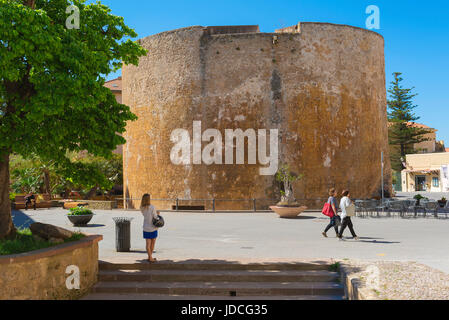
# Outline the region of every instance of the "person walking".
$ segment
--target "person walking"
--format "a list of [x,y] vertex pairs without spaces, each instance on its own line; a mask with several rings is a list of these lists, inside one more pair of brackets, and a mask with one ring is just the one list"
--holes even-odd
[[141,205],[140,209],[144,217],[143,230],[143,236],[146,241],[146,249],[148,256],[148,261],[152,263],[157,261],[157,259],[153,258],[153,254],[156,241],[158,234],[158,229],[153,223],[153,219],[158,219],[159,211],[156,211],[155,207],[151,203],[151,197],[149,194],[145,194],[142,198]]
[[344,230],[348,227],[352,235],[354,240],[359,240],[359,239],[354,230],[350,215],[348,213],[349,209],[348,208],[353,205],[353,204],[350,198],[350,193],[348,190],[344,190],[342,194],[342,198],[340,202],[341,216],[342,221],[340,231],[338,237],[341,241],[342,240],[344,239],[342,238]]
[[333,211],[333,216],[330,217],[330,222],[327,226],[322,234],[326,239],[328,230],[334,227],[334,228],[337,238],[339,234],[338,227],[338,226],[340,222],[340,218],[338,215],[338,210],[337,201],[335,197],[337,196],[337,192],[336,192],[335,188],[331,188],[330,190],[329,188],[329,197],[327,202],[331,207]]

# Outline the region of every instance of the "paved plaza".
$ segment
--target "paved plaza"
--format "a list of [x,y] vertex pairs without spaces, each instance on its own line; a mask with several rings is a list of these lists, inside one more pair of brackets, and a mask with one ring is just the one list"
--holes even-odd
[[[317,212],[306,212],[296,219],[280,219],[276,214],[267,212],[249,213],[228,212],[224,213],[201,213],[167,212],[163,214],[167,225],[159,231],[155,256],[160,260],[214,259],[233,261],[288,261],[323,258],[404,261],[416,261],[449,273],[449,219],[419,218],[415,219],[387,218],[353,218],[355,229],[361,239],[357,241],[348,238],[344,241],[338,241],[332,229],[328,232],[329,238],[324,238],[321,234],[329,219]],[[139,211],[105,211],[95,210],[95,215],[88,227],[84,228],[73,227],[65,216],[67,211],[57,208],[46,210],[13,211],[16,226],[27,226],[34,221],[52,224],[69,229],[92,234],[101,234],[105,238],[100,243],[100,259],[118,261],[146,259],[145,243],[142,237],[142,229],[143,217]],[[132,249],[130,253],[115,253],[115,224],[112,217],[132,217]],[[350,236],[348,229],[344,236]]]

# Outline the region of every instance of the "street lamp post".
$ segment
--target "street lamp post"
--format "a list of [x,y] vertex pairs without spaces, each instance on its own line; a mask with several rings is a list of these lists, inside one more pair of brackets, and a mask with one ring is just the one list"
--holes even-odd
[[382,208],[384,205],[384,153],[382,150],[381,155],[381,176],[382,192]]

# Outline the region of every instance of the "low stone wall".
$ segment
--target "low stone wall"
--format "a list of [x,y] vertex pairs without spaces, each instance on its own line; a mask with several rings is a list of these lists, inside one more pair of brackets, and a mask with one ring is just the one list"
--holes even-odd
[[339,268],[341,281],[344,287],[345,295],[346,300],[378,300],[378,298],[373,294],[372,290],[368,289],[366,286],[364,279],[360,274],[366,270],[363,268],[355,267],[349,264],[341,263]]
[[88,206],[85,207],[92,210],[109,210],[116,209],[117,207],[117,201],[99,201],[89,200],[83,201],[85,200],[81,200],[78,202],[87,203],[88,203]]
[[[88,293],[91,287],[97,282],[98,272],[98,242],[104,238],[100,235],[90,235],[76,242],[68,243],[48,248],[27,253],[7,256],[0,256],[0,300],[62,300],[77,299]],[[68,278],[75,275],[72,271],[66,273],[68,266],[75,266],[79,268],[79,289],[68,290],[66,283]]]
[[405,301],[416,300],[442,300],[446,301],[449,294],[449,274],[423,264],[411,261],[375,261],[349,260],[340,262],[340,271],[344,286],[347,299],[352,300],[401,300]]

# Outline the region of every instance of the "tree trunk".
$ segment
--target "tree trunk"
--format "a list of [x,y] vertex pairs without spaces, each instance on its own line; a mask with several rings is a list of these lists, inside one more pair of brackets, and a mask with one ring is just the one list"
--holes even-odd
[[51,197],[51,193],[52,193],[50,185],[50,173],[48,169],[44,169],[43,171],[44,185],[45,189],[45,193],[50,195],[50,199]]
[[96,193],[96,192],[98,188],[98,185],[97,185],[90,189],[90,190],[86,195],[84,198],[84,200],[88,200],[97,194]]
[[9,186],[10,182],[9,167],[9,154],[4,150],[0,150],[0,239],[10,239],[15,236],[16,230],[14,226],[12,221],[11,210],[11,205],[9,197]]

